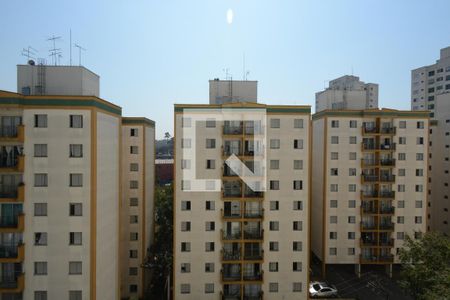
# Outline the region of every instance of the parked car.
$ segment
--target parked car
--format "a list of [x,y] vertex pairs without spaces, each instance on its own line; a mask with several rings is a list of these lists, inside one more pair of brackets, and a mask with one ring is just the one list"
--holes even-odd
[[337,288],[333,285],[329,285],[328,283],[315,281],[316,282],[311,282],[309,288],[309,292],[311,297],[336,297],[338,296],[338,292]]

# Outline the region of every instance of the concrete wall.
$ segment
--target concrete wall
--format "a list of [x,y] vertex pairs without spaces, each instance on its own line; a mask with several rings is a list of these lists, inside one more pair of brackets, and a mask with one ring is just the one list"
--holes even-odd
[[257,81],[220,80],[209,80],[209,94],[210,104],[221,104],[231,102],[257,102]]

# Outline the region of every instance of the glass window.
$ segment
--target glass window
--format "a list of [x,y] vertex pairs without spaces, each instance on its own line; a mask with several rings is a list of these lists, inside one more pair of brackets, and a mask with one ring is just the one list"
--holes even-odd
[[35,203],[34,206],[34,216],[47,216],[47,203]]
[[47,262],[35,262],[34,265],[34,275],[47,275]]
[[69,151],[69,156],[72,157],[83,157],[83,145],[81,144],[70,144]]
[[34,156],[37,157],[47,157],[47,144],[34,144]]
[[48,185],[47,174],[43,173],[36,173],[38,174],[34,174],[34,186],[37,187],[47,187]]
[[303,119],[294,119],[294,128],[303,128]]
[[70,127],[73,128],[83,128],[83,116],[81,115],[70,115]]
[[82,187],[83,185],[83,175],[81,174],[70,174],[70,186],[73,187]]
[[69,244],[72,245],[82,245],[82,232],[70,232],[69,235]]
[[270,119],[270,124],[271,128],[280,128],[280,119],[272,119],[274,118]]
[[34,127],[39,128],[47,128],[47,115],[43,114],[37,114],[35,115],[34,116]]

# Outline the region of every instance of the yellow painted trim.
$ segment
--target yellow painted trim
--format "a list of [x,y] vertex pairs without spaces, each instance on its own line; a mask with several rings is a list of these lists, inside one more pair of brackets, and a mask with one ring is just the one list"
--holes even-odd
[[91,196],[90,223],[90,258],[90,300],[96,300],[96,275],[97,271],[96,264],[96,257],[97,228],[97,162],[97,109],[91,109],[91,123],[90,121],[91,129],[91,187],[90,192]]

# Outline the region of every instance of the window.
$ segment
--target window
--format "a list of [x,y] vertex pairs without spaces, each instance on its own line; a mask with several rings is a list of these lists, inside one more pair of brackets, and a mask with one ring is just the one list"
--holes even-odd
[[136,232],[130,232],[130,241],[137,241],[138,239],[138,233]]
[[404,208],[405,207],[405,203],[404,200],[398,200],[397,203],[397,207],[400,208]]
[[82,232],[70,232],[69,235],[69,244],[72,245],[82,245]]
[[337,239],[337,232],[330,232],[329,234],[329,238],[332,239]]
[[294,139],[294,149],[303,149],[303,140],[301,139]]
[[300,252],[298,251],[302,251],[302,242],[300,241],[294,241],[293,244],[293,251]]
[[338,217],[336,216],[330,216],[330,224],[336,224],[338,221]]
[[272,282],[270,282],[269,285],[269,292],[278,292],[278,283]]
[[180,286],[180,290],[181,294],[190,294],[190,284],[181,284]]
[[302,231],[303,228],[302,223],[303,225],[302,221],[294,221],[293,224],[293,231]]
[[206,295],[208,293],[214,293],[214,284],[212,283],[206,283],[205,286],[205,291]]
[[130,267],[129,270],[129,275],[132,276],[137,276],[138,274],[138,268],[136,267]]
[[270,210],[274,211],[279,210],[279,201],[270,201]]
[[270,190],[279,190],[279,181],[277,180],[271,180],[270,183]]
[[401,176],[402,177],[406,175],[406,170],[404,169],[398,169],[398,176]]
[[336,168],[331,168],[330,171],[330,175],[333,176],[338,176],[338,169]]
[[187,149],[191,148],[191,139],[183,138],[181,140],[181,148]]
[[331,136],[331,144],[339,144],[339,137],[337,136]]
[[181,124],[182,122],[182,126],[183,128],[187,128],[191,127],[191,118],[186,117],[182,117]]
[[423,153],[416,153],[416,160],[419,161],[423,161]]
[[69,216],[82,216],[82,203],[70,203],[69,206]]
[[348,191],[351,192],[356,192],[356,184],[349,184],[348,187]]
[[46,187],[48,186],[47,175],[48,174],[43,173],[39,173],[34,175],[34,186],[37,187]]
[[138,223],[138,215],[131,215],[130,218],[130,224],[134,224]]
[[331,247],[333,248],[329,248],[329,255],[334,256],[338,255],[337,254],[337,248]]
[[72,157],[83,157],[83,149],[82,144],[70,144],[69,151],[69,156]]
[[129,258],[137,258],[138,256],[138,251],[136,250],[129,250]]
[[404,224],[404,216],[397,216],[397,223],[400,224]]
[[415,191],[418,192],[423,192],[423,185],[415,185]]
[[349,160],[356,160],[357,155],[356,152],[350,152],[349,155]]
[[206,148],[209,149],[214,149],[216,144],[216,140],[214,139],[206,139]]
[[215,160],[211,159],[207,159],[209,160],[206,160],[206,169],[215,169]]
[[205,204],[205,209],[208,211],[214,211],[215,209],[215,202],[213,201],[206,201]]
[[47,128],[47,115],[41,114],[37,114],[35,115],[34,116],[34,127],[39,128]]
[[338,160],[338,152],[331,152],[331,160]]
[[280,128],[280,119],[270,119],[270,127],[273,128]]
[[34,275],[47,275],[47,262],[35,262],[34,265]]
[[205,263],[205,272],[210,273],[210,272],[214,272],[215,266],[214,268],[214,263],[208,262],[210,263]]
[[422,217],[420,216],[416,216],[415,219],[415,224],[422,224]]
[[139,164],[137,163],[131,163],[130,166],[130,170],[131,172],[135,172],[139,171]]
[[338,207],[338,203],[337,200],[330,200],[330,208],[337,208]]
[[302,180],[294,180],[293,183],[293,189],[296,190],[302,190],[303,187]]
[[354,216],[348,216],[348,223],[351,224],[355,224],[356,222],[356,217]]
[[303,202],[301,201],[294,201],[293,204],[293,210],[303,210]]
[[184,232],[189,232],[191,228],[191,223],[188,221],[185,221],[181,222],[181,231]]
[[190,263],[181,263],[181,273],[190,273]]
[[294,160],[294,167],[292,167],[296,170],[299,170],[303,169],[303,160]]
[[138,286],[136,284],[133,284],[129,285],[129,292],[132,293],[137,293],[138,291]]
[[294,128],[303,128],[303,119],[294,119]]
[[279,169],[279,160],[270,160],[270,169],[275,170]]
[[190,169],[191,167],[191,160],[187,159],[181,159],[181,169]]
[[350,136],[349,139],[349,144],[357,144],[357,137],[355,136]]
[[300,282],[294,282],[293,285],[293,292],[301,292],[302,290],[302,283]]
[[280,149],[280,140],[278,139],[271,139],[270,142],[270,148],[273,149]]
[[130,154],[138,154],[138,146],[130,146]]
[[191,210],[191,201],[181,201],[181,210],[183,211],[187,211]]
[[205,230],[208,231],[214,231],[215,229],[215,222],[213,221],[208,221],[210,222],[206,222],[205,225]]
[[190,252],[190,242],[182,242],[181,245],[181,252]]
[[83,116],[81,115],[70,115],[70,127],[73,128],[83,128]]
[[34,206],[34,216],[47,216],[47,203],[35,203]]
[[355,240],[355,232],[348,232],[348,239],[351,240]]
[[139,185],[137,180],[131,180],[130,183],[130,189],[138,189],[138,187]]
[[205,245],[205,251],[208,252],[213,252],[214,250],[214,242],[206,242]]
[[330,191],[333,192],[338,192],[338,184],[330,184]]
[[398,187],[398,192],[405,192],[405,185],[403,184],[399,184]]
[[356,208],[356,200],[348,200],[348,207],[351,208]]
[[398,160],[403,160],[401,161],[406,160],[406,153],[398,153]]
[[417,124],[417,128],[420,129],[424,129],[424,121],[418,121]]
[[274,242],[269,242],[269,247],[270,251],[279,251],[279,244],[280,243],[276,242],[272,241]]
[[270,231],[278,231],[279,229],[279,222],[277,221],[270,221],[269,226]]
[[70,174],[70,186],[73,187],[82,187],[83,185],[82,178],[83,180],[82,174]]
[[205,126],[207,127],[205,128],[215,128],[216,126],[216,120],[214,119],[207,119],[206,122]]
[[331,123],[331,127],[334,128],[339,128],[339,121],[337,120],[332,120]]
[[400,240],[404,240],[404,232],[397,232],[397,239]]
[[403,128],[402,129],[406,128],[406,121],[399,121],[399,128]]
[[406,137],[399,137],[399,144],[406,144]]
[[34,156],[37,157],[47,157],[47,144],[34,144]]
[[416,201],[415,202],[415,208],[422,208],[423,204],[422,205],[422,201],[418,200]]
[[138,128],[131,128],[130,131],[130,136],[133,137],[137,137],[138,135]]
[[302,263],[300,262],[293,262],[293,271],[297,272],[301,272],[302,270]]
[[269,272],[278,272],[278,262],[269,262]]
[[424,143],[424,138],[422,137],[417,137],[417,145],[423,145]]
[[348,248],[348,255],[355,255],[355,248]]
[[423,176],[423,169],[416,169],[416,176],[421,177]]
[[34,236],[35,238],[34,246],[43,246],[47,245],[47,233],[45,232],[35,232]]
[[45,300],[49,299],[47,297],[47,291],[35,291],[34,294],[34,300]]
[[422,237],[422,232],[414,232],[414,237],[417,241],[417,239],[421,239]]

